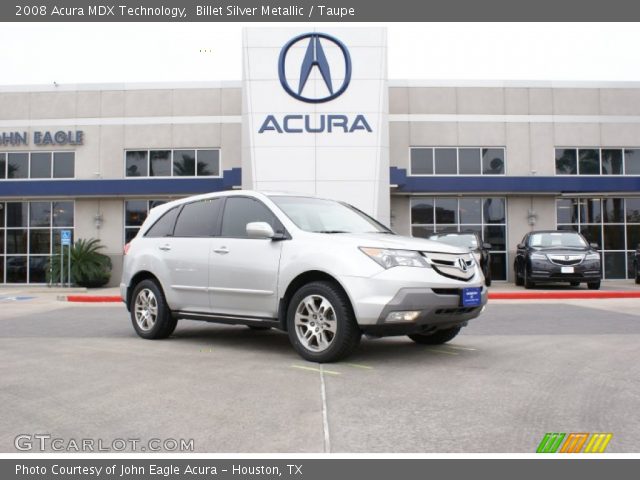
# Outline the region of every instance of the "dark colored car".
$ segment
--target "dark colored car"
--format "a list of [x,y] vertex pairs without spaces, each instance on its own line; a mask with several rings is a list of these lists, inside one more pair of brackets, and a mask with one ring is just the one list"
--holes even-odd
[[581,283],[587,283],[589,289],[600,289],[602,273],[601,266],[601,256],[597,250],[598,245],[589,243],[580,233],[571,231],[534,231],[525,235],[522,241],[517,247],[516,259],[514,264],[516,285],[523,285],[527,288],[534,288],[536,283],[557,282],[567,282],[576,287]]
[[483,242],[481,236],[476,232],[452,232],[450,233],[435,233],[428,238],[431,240],[442,242],[451,245],[464,248],[468,248],[473,254],[476,261],[480,266],[485,278],[485,284],[487,287],[491,285],[491,258],[490,254],[491,244]]
[[634,272],[635,282],[636,284],[640,284],[640,244],[638,244],[634,255],[633,265],[634,267]]

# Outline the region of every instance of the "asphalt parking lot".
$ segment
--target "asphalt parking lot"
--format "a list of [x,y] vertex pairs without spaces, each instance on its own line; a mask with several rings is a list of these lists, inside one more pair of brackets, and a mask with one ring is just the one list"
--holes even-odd
[[198,452],[534,452],[545,432],[613,432],[607,452],[637,452],[640,441],[640,311],[638,299],[543,301],[493,301],[482,317],[474,321],[450,345],[434,347],[419,346],[404,337],[370,340],[364,339],[357,353],[344,362],[321,366],[301,360],[289,345],[287,335],[276,331],[258,332],[246,328],[182,321],[170,340],[146,341],[135,336],[124,307],[118,304],[71,304],[36,295],[28,299],[0,301],[0,452],[15,452],[15,435],[45,433],[66,439],[158,438],[191,439]]

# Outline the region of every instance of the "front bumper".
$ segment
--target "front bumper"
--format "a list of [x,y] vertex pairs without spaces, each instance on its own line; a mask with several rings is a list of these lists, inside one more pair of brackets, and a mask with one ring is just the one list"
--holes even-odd
[[562,266],[546,261],[535,261],[531,260],[530,276],[531,280],[539,282],[593,282],[601,279],[601,265],[599,261],[585,261],[577,265],[573,265],[573,272],[567,273],[562,272]]
[[[484,284],[484,278],[478,268],[476,275],[467,282],[447,278],[430,269],[407,267],[395,267],[370,278],[350,277],[342,280],[351,299],[360,328],[367,334],[378,336],[401,335],[412,333],[424,333],[455,326],[464,325],[470,320],[479,316],[487,301],[487,290]],[[462,288],[481,288],[481,302],[479,306],[468,307],[462,306],[461,297]],[[418,317],[411,321],[387,322],[390,312],[419,311]]]

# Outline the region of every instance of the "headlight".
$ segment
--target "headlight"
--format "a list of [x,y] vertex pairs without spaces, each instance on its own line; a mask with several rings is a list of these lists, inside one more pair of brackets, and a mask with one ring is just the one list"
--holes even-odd
[[600,256],[599,253],[590,253],[586,255],[585,260],[600,260]]
[[361,251],[381,266],[386,269],[398,266],[419,267],[424,267],[429,268],[430,266],[426,258],[422,256],[419,252],[406,250],[386,249],[364,247],[360,247]]
[[545,254],[537,253],[532,253],[530,257],[532,261],[533,260],[547,260],[547,258]]

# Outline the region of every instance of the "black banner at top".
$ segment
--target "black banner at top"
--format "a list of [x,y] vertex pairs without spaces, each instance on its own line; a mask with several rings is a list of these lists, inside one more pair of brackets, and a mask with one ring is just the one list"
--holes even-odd
[[640,4],[627,0],[538,0],[534,2],[526,0],[448,0],[444,1],[422,0],[195,0],[98,0],[94,2],[79,0],[16,0],[0,3],[0,21],[7,22],[233,22],[353,22],[462,21],[637,21],[640,17]]

